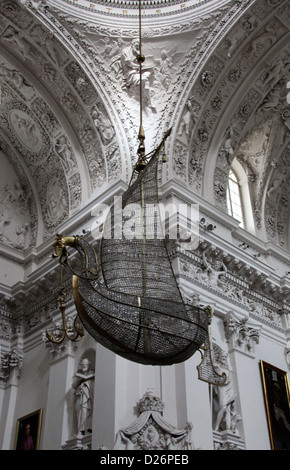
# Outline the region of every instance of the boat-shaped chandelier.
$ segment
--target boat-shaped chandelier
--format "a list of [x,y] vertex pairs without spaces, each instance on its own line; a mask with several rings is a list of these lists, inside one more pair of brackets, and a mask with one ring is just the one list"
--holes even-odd
[[[157,149],[146,156],[144,142],[145,138],[142,120],[142,65],[145,59],[141,50],[141,0],[139,0],[139,15],[140,49],[137,59],[140,66],[140,109],[139,146],[137,152],[137,160],[128,189],[122,196],[122,211],[130,204],[134,204],[140,208],[134,215],[134,225],[138,230],[138,237],[114,236],[117,224],[113,213],[109,213],[105,222],[97,254],[92,244],[87,241],[85,236],[66,236],[58,235],[54,244],[55,256],[59,258],[62,267],[65,263],[73,270],[69,261],[67,247],[74,247],[80,254],[82,267],[80,273],[74,274],[72,280],[74,297],[79,317],[84,327],[93,338],[107,348],[126,359],[142,364],[159,365],[168,365],[188,360],[198,349],[202,354],[202,361],[198,367],[199,378],[211,383],[220,384],[224,383],[224,376],[215,372],[211,355],[209,330],[211,319],[211,307],[203,309],[184,302],[173,271],[157,207],[159,202],[158,189],[158,177],[159,167],[165,160],[165,142],[171,131],[166,133]],[[76,335],[71,341],[78,340],[80,335]],[[48,340],[53,341],[52,337],[48,335]],[[149,227],[151,237],[147,236]]]

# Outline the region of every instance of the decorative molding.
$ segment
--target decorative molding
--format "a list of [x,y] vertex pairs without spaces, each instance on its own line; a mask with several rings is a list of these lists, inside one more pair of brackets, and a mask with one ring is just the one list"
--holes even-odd
[[256,269],[230,254],[224,253],[222,249],[214,246],[208,242],[201,242],[198,248],[191,253],[187,253],[178,246],[170,256],[177,259],[179,263],[176,274],[182,286],[182,279],[186,279],[194,286],[203,291],[204,297],[208,297],[209,292],[213,294],[219,298],[239,306],[245,313],[246,318],[250,315],[262,322],[270,323],[274,327],[283,330],[281,313],[290,311],[290,306],[284,302],[289,295],[282,287],[271,285],[270,281]]
[[213,434],[214,450],[227,450],[225,451],[234,450],[245,450],[245,444],[241,437],[228,432],[226,432],[218,433],[214,431]]
[[21,376],[23,363],[23,354],[18,348],[14,348],[9,352],[2,352],[0,358],[0,387],[4,388],[11,384],[18,385],[19,380]]
[[60,448],[63,450],[91,450],[92,448],[92,436],[91,434],[87,434],[85,435],[80,435],[74,436],[66,441],[66,443]]
[[126,428],[121,429],[117,434],[114,450],[189,450],[193,450],[191,439],[191,434],[192,424],[188,422],[183,430],[178,430],[164,420],[161,414],[164,408],[164,404],[159,397],[154,396],[150,391],[137,403],[137,407],[140,414],[139,418]]
[[260,335],[261,329],[262,329],[260,325],[254,325],[247,317],[240,319],[234,312],[229,312],[224,320],[226,338],[229,344],[229,351],[233,350],[237,350],[246,354],[251,357],[255,357],[255,348],[258,343],[259,345]]

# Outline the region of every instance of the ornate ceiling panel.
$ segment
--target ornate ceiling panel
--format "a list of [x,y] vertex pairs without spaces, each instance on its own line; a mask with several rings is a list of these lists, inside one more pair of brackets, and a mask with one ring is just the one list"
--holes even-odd
[[[26,234],[22,248],[41,242],[55,231],[58,226],[83,205],[93,192],[105,183],[113,180],[122,173],[122,169],[118,163],[109,164],[119,150],[114,129],[101,98],[94,86],[71,53],[45,24],[39,22],[33,14],[34,10],[24,9],[15,1],[3,1],[0,8],[0,44],[1,64],[0,81],[1,91],[0,132],[2,156],[14,166],[24,194],[26,206],[29,210],[31,216],[20,227],[30,227]],[[8,198],[11,208],[15,205],[8,193],[8,187],[11,195],[14,189],[7,185],[1,189],[1,215],[5,221],[0,240],[15,247],[15,228],[10,219],[10,210],[4,207]],[[30,228],[31,220],[35,221]]]
[[289,19],[289,3],[281,1],[260,1],[247,8],[229,31],[225,33],[198,74],[193,74],[193,85],[187,93],[185,106],[175,142],[175,156],[174,169],[177,178],[213,202],[226,210],[226,185],[230,166],[234,158],[243,164],[251,188],[257,232],[265,240],[269,239],[283,248],[289,249],[289,234],[288,230],[290,193],[289,188],[290,177],[289,168],[289,104],[287,100],[287,84],[290,78]]
[[[225,210],[226,181],[230,165],[235,157],[244,165],[251,188],[257,229],[263,239],[269,239],[283,248],[288,248],[289,190],[289,122],[286,84],[288,79],[289,39],[289,7],[284,0],[199,1],[195,0],[175,1],[142,1],[143,49],[146,58],[144,78],[145,86],[144,124],[146,139],[146,151],[150,151],[167,129],[173,126],[168,152],[171,158],[167,177],[175,179],[212,203]],[[38,244],[56,232],[60,224],[86,204],[87,200],[103,187],[121,177],[128,181],[136,155],[139,118],[138,74],[134,68],[135,40],[138,36],[138,2],[67,0],[3,0],[0,9],[1,98],[0,119],[0,132],[2,155],[13,167],[24,194],[27,216],[29,231],[23,246]],[[2,242],[17,245],[16,228],[9,222],[9,214],[3,210],[3,202],[7,195],[5,187],[0,187],[0,208],[7,221],[3,223]]]

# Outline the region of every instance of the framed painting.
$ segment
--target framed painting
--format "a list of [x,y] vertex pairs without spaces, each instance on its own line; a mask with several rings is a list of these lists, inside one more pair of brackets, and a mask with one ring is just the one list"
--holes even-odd
[[263,361],[260,361],[261,372],[262,378],[265,402],[267,417],[270,439],[272,450],[290,450],[290,393],[289,382],[287,372],[279,369],[278,368]]
[[15,450],[38,450],[39,448],[40,433],[41,429],[42,415],[42,409],[41,409],[22,417],[17,420],[17,424],[15,442]]

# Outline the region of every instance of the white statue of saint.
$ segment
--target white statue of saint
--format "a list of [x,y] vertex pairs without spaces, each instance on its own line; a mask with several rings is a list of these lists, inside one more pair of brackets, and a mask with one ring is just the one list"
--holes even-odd
[[93,371],[90,369],[91,364],[88,358],[83,358],[80,364],[79,369],[75,375],[72,385],[75,390],[75,406],[77,418],[77,432],[83,434],[92,431],[92,418],[93,408],[94,386],[94,380],[95,376]]

